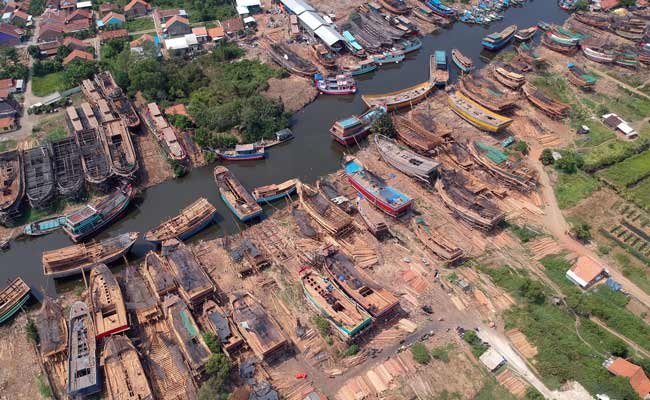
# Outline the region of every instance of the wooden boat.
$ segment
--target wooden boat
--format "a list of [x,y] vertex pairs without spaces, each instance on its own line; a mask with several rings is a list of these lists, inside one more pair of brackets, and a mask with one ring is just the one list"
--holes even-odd
[[399,305],[398,299],[391,293],[371,280],[355,267],[354,262],[344,254],[338,251],[333,251],[325,257],[324,270],[327,277],[326,280],[333,282],[355,302],[359,305],[374,318],[378,319],[386,316]]
[[542,37],[541,41],[542,45],[556,52],[567,55],[571,56],[575,54],[578,50],[578,45],[570,45],[568,46],[553,42],[550,38],[551,32],[546,32]]
[[143,113],[145,116],[144,121],[154,133],[158,141],[165,151],[168,157],[177,161],[182,161],[187,157],[187,153],[179,140],[179,137],[175,127],[169,124],[167,119],[163,115],[157,104],[152,102],[147,104],[146,108]]
[[117,235],[94,243],[86,244],[79,244],[59,249],[44,252],[42,256],[43,271],[44,275],[54,278],[61,278],[81,274],[82,270],[85,272],[89,271],[94,265],[100,263],[107,264],[118,259],[128,252],[138,238],[138,232],[130,232]]
[[372,58],[370,58],[359,62],[353,65],[349,66],[343,66],[342,69],[344,73],[349,73],[353,76],[361,75],[375,71],[379,67]]
[[[396,48],[406,54],[419,50],[423,45],[422,41],[416,37],[413,37],[408,39],[403,39],[399,41],[395,44],[395,48]],[[402,18],[407,18],[405,17],[399,17]]]
[[538,26],[532,26],[530,27],[525,29],[519,30],[517,30],[514,36],[516,40],[522,41],[526,41],[530,39],[532,39],[539,29]]
[[182,241],[191,237],[202,230],[214,221],[216,210],[214,206],[205,198],[200,198],[187,207],[181,210],[180,214],[164,222],[157,227],[147,232],[144,236],[145,240],[158,244],[165,240],[175,238]]
[[441,18],[428,8],[423,6],[418,6],[413,8],[412,12],[415,17],[423,21],[427,22],[431,24],[439,24]]
[[464,56],[458,49],[455,48],[451,50],[451,55],[455,65],[464,73],[467,73],[474,69],[474,65],[472,60],[468,57]]
[[493,75],[498,82],[509,88],[514,90],[518,90],[525,82],[525,77],[521,74],[514,71],[512,67],[502,63],[496,63],[492,69]]
[[105,343],[100,359],[100,365],[102,365],[106,376],[107,391],[109,399],[138,400],[153,400],[153,395],[139,357],[138,352],[128,337],[124,336],[111,336]]
[[634,69],[638,68],[640,64],[638,54],[631,52],[626,51],[622,51],[617,53],[614,62],[617,65],[627,68]]
[[451,19],[455,19],[457,14],[456,10],[442,3],[441,0],[426,0],[425,4],[436,14],[444,18]]
[[207,300],[203,305],[202,317],[206,328],[218,337],[225,354],[231,357],[243,346],[243,340],[237,329],[231,321],[227,313],[215,302],[211,300]]
[[135,314],[136,321],[140,325],[145,325],[158,319],[161,315],[157,305],[156,293],[152,290],[142,274],[140,269],[132,265],[126,267],[123,280],[124,294],[128,310]]
[[19,311],[29,298],[31,289],[30,290],[29,286],[19,277],[9,282],[8,286],[0,291],[0,324],[4,323]]
[[339,236],[351,229],[352,220],[347,214],[328,199],[319,191],[304,183],[298,182],[297,188],[300,204],[305,211],[324,228],[329,233],[335,236]]
[[450,265],[463,257],[463,250],[449,242],[445,237],[446,235],[431,228],[425,221],[423,217],[419,216],[414,219],[414,224],[416,236],[424,245],[429,251]]
[[584,24],[604,30],[608,29],[610,25],[610,18],[605,14],[597,14],[578,11],[573,14],[573,18],[578,21]]
[[529,64],[533,64],[536,62],[540,62],[544,59],[531,47],[525,43],[521,43],[519,46],[515,47],[517,53],[520,58],[524,61]]
[[538,27],[544,31],[547,31],[551,29],[551,25],[543,21],[539,21],[537,24]]
[[311,46],[312,55],[315,61],[327,68],[336,68],[336,58],[335,54],[322,44],[318,43]]
[[65,218],[61,216],[56,216],[52,217],[47,217],[33,222],[26,225],[23,229],[23,234],[30,236],[39,236],[51,233],[61,228],[62,224],[65,222]]
[[325,179],[319,179],[316,182],[317,191],[318,190],[323,193],[324,196],[341,209],[348,214],[353,214],[355,210],[353,205],[351,201],[338,189],[335,183]]
[[503,130],[511,124],[513,120],[493,112],[466,97],[461,93],[455,92],[448,95],[448,104],[453,111],[469,123],[482,130],[492,132],[499,132]]
[[472,225],[484,231],[491,231],[504,220],[505,215],[499,208],[480,193],[475,193],[471,190],[465,187],[467,179],[463,174],[457,171],[449,170],[441,171],[440,178],[436,181],[435,186],[436,190],[446,207],[450,209],[455,215]]
[[97,234],[125,212],[135,194],[135,187],[130,183],[126,183],[119,187],[110,195],[94,205],[87,205],[78,210],[66,215],[63,229],[74,242],[79,242]]
[[427,97],[427,96],[434,86],[431,82],[423,82],[423,83],[397,91],[378,95],[362,95],[362,99],[368,107],[386,107],[388,111],[393,111],[404,107],[411,106],[418,103]]
[[322,315],[343,338],[347,340],[351,339],[357,336],[363,329],[368,327],[372,322],[372,317],[361,307],[351,299],[340,289],[329,280],[320,275],[309,267],[305,267],[308,268],[301,273],[301,281],[304,294],[309,304],[313,306],[318,313]]
[[517,25],[510,25],[500,32],[496,32],[484,37],[481,43],[484,48],[488,50],[493,51],[499,50],[507,45],[512,39],[517,31]]
[[646,9],[642,9],[632,10],[631,12],[634,16],[645,20],[650,20],[650,8],[644,8]]
[[166,266],[173,277],[178,286],[178,292],[182,299],[193,309],[199,305],[205,300],[214,294],[214,285],[205,270],[196,257],[189,246],[175,239],[171,239],[163,242],[162,251],[166,259]]
[[391,235],[383,215],[374,207],[360,194],[357,195],[356,206],[359,214],[369,230],[375,237],[380,238]]
[[482,167],[489,173],[507,186],[526,193],[536,190],[537,186],[537,173],[533,170],[522,160],[513,160],[506,154],[486,144],[476,140],[473,144],[467,146],[466,150],[475,164]]
[[332,95],[348,95],[356,93],[357,88],[356,81],[352,78],[351,74],[340,74],[333,76],[323,77],[320,73],[314,74],[314,83],[316,88],[320,93]]
[[500,113],[508,110],[514,107],[518,99],[518,95],[504,93],[497,88],[492,82],[482,78],[468,76],[461,78],[458,82],[458,87],[461,93],[482,106],[493,112]]
[[255,144],[237,144],[234,150],[216,150],[215,153],[218,159],[225,161],[243,161],[260,160],[265,158],[265,147]]
[[613,51],[598,47],[592,46],[582,46],[581,48],[583,53],[586,58],[590,60],[598,63],[609,64],[614,62],[616,55]]
[[20,151],[14,150],[0,153],[0,219],[8,220],[20,214],[20,205],[25,192],[25,177],[23,172],[22,159],[22,155]]
[[227,168],[222,166],[217,166],[214,170],[214,178],[221,197],[224,202],[240,221],[245,222],[263,216],[263,210],[246,190],[243,186]]
[[351,156],[345,156],[343,162],[343,167],[350,184],[369,200],[376,207],[394,217],[398,217],[406,212],[411,208],[413,203],[412,199],[386,184],[380,177],[365,169],[364,165],[357,159]]
[[131,138],[131,136],[123,121],[118,119],[104,124],[102,130],[104,134],[107,145],[108,145],[112,168],[112,172],[116,175],[121,177],[128,178],[132,177],[138,169],[138,163],[136,153]]
[[387,107],[379,106],[377,107],[372,107],[359,116],[353,116],[342,119],[335,122],[330,129],[330,134],[335,141],[345,146],[358,143],[369,135],[373,122],[387,112]]
[[67,344],[68,330],[62,307],[58,304],[50,297],[46,295],[42,302],[42,306],[35,319],[35,323],[39,337],[39,345],[40,351],[45,360],[60,358],[65,352],[67,348]]
[[529,82],[523,85],[523,91],[526,97],[531,103],[551,117],[558,119],[564,118],[568,112],[570,108],[568,105],[554,100],[548,97]]
[[374,140],[381,158],[387,163],[400,171],[425,183],[429,184],[435,176],[439,163],[431,159],[423,157],[410,150],[400,146],[393,140],[382,135],[375,135]]
[[78,301],[71,305],[69,321],[67,384],[67,394],[73,398],[87,396],[100,392],[102,382],[100,377],[97,363],[96,342],[92,319],[87,305],[84,302]]
[[105,183],[112,173],[111,164],[109,157],[110,152],[107,144],[104,139],[104,136],[100,134],[98,130],[94,128],[90,128],[75,132],[75,138],[80,149],[81,161],[86,181],[94,185],[100,185]]
[[388,64],[397,64],[401,62],[405,59],[405,52],[401,50],[393,50],[387,51],[382,53],[378,55],[372,56],[371,58],[377,66],[382,66]]
[[290,197],[291,194],[295,193],[298,180],[296,179],[290,179],[279,184],[274,184],[263,186],[256,188],[252,191],[253,198],[259,203],[267,203],[286,197]]
[[25,176],[25,192],[31,207],[36,208],[40,208],[47,207],[56,193],[56,186],[53,168],[53,162],[49,148],[46,146],[40,146],[24,151],[23,156],[23,168]]
[[435,83],[435,85],[443,87],[447,85],[449,78],[449,70],[448,63],[446,57],[446,52],[441,50],[436,50],[433,55],[430,56],[430,81]]
[[623,38],[633,41],[639,41],[643,39],[645,33],[643,29],[637,30],[639,29],[630,28],[621,26],[621,27],[613,29],[613,32],[617,35]]
[[232,317],[238,328],[248,345],[257,357],[261,360],[265,360],[272,357],[276,353],[287,345],[287,341],[277,323],[266,312],[256,299],[249,293],[240,293],[230,301],[233,312]]
[[403,0],[379,0],[382,6],[386,8],[389,11],[396,14],[406,14],[409,10],[409,8]]
[[204,367],[211,355],[211,351],[207,346],[195,321],[187,306],[178,296],[172,295],[164,300],[163,307],[169,329],[180,349],[192,372],[197,374],[203,371]]
[[309,78],[313,76],[313,74],[317,72],[317,69],[313,63],[300,57],[282,43],[270,43],[267,47],[269,54],[274,61],[282,67],[287,69],[289,72]]
[[588,73],[583,69],[573,64],[568,64],[568,73],[567,75],[569,82],[582,89],[588,90],[593,88],[597,80],[595,76]]
[[151,251],[145,256],[145,260],[143,274],[145,278],[149,283],[155,294],[158,301],[162,302],[166,295],[167,295],[177,290],[177,285],[170,271],[167,260],[156,253]]
[[110,71],[104,71],[95,76],[95,81],[105,97],[109,99],[118,115],[126,121],[129,128],[134,129],[140,125],[140,120],[132,105],[120,87],[116,83]]
[[118,282],[105,264],[96,264],[90,274],[90,297],[94,318],[96,339],[99,339],[128,330],[129,327],[125,304]]
[[435,135],[415,122],[404,117],[395,115],[393,121],[397,136],[398,139],[416,151],[425,154],[430,154],[439,146],[443,144],[442,138]]

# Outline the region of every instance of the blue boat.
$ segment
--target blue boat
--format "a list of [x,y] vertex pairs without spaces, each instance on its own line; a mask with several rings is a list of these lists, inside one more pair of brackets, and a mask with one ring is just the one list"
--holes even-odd
[[393,51],[389,51],[377,56],[373,56],[372,59],[377,65],[382,66],[385,64],[394,63],[399,63],[405,59],[405,53],[400,50],[395,50]]
[[353,54],[359,54],[364,53],[364,48],[358,43],[356,39],[350,32],[346,30],[342,34],[345,40],[346,46]]
[[422,41],[417,38],[413,38],[409,39],[405,39],[396,44],[396,48],[401,51],[405,54],[418,50],[422,47]]
[[297,179],[291,179],[279,184],[273,184],[259,187],[253,190],[252,195],[256,202],[261,204],[271,202],[283,198],[288,197],[296,191]]
[[431,80],[435,82],[436,86],[443,87],[447,85],[449,78],[449,68],[446,56],[446,52],[443,50],[436,50],[433,56],[430,57],[430,62]]
[[375,71],[378,67],[377,63],[372,59],[368,59],[360,62],[354,65],[350,66],[345,66],[342,68],[344,72],[349,73],[353,76],[361,75]]
[[55,217],[49,217],[33,222],[29,224],[24,227],[24,234],[31,236],[38,236],[47,234],[59,229],[64,224],[66,220],[64,216],[57,216]]
[[251,195],[247,192],[243,186],[227,168],[222,166],[219,166],[214,169],[214,179],[222,199],[227,206],[240,221],[245,222],[250,221],[263,215],[263,210]]
[[0,291],[0,324],[5,322],[18,312],[30,297],[30,287],[19,277],[11,281],[8,286]]
[[502,31],[493,33],[487,36],[483,39],[481,43],[483,47],[489,50],[494,51],[499,50],[507,45],[511,41],[515,34],[517,30],[517,25],[510,25]]
[[216,150],[216,155],[218,159],[226,161],[241,161],[260,160],[265,158],[265,147],[255,144],[237,144],[234,150]]
[[426,3],[432,10],[436,14],[445,18],[449,18],[451,19],[455,18],[457,13],[455,9],[449,7],[443,4],[442,4],[440,0],[427,0]]

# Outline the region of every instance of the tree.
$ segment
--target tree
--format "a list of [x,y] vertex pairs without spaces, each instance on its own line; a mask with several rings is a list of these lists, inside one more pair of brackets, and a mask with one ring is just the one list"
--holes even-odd
[[519,290],[523,297],[527,299],[528,302],[536,304],[543,304],[545,300],[545,296],[544,287],[540,282],[527,279],[519,289]]
[[203,331],[202,336],[206,344],[212,353],[220,353],[221,351],[221,345],[219,339],[214,333],[210,332],[204,332]]
[[584,165],[584,160],[581,155],[571,150],[566,150],[561,153],[563,157],[553,163],[555,164],[555,168],[569,174],[576,173],[578,169]]
[[67,47],[62,45],[57,48],[56,59],[59,61],[63,61],[72,51]]
[[542,400],[546,399],[544,397],[538,390],[531,386],[527,388],[525,395],[525,400]]
[[578,0],[575,6],[576,11],[589,11],[589,4],[587,0]]
[[356,355],[359,351],[359,346],[356,344],[352,344],[344,351],[343,355],[346,357],[348,357]]
[[206,363],[205,370],[208,375],[221,381],[222,382],[226,381],[229,376],[232,369],[232,363],[228,357],[222,353],[213,353]]
[[330,328],[329,322],[326,319],[319,315],[317,315],[312,318],[312,321],[316,326],[321,335],[325,336],[329,334]]
[[431,359],[431,357],[427,349],[423,344],[418,342],[412,345],[410,349],[411,352],[415,361],[421,364],[425,365],[429,363]]
[[572,225],[571,230],[572,235],[578,240],[587,242],[591,240],[592,236],[591,229],[592,229],[591,225],[584,221],[578,221]]
[[129,95],[134,95],[137,91],[141,91],[143,95],[147,100],[152,101],[158,100],[165,97],[168,80],[163,70],[161,65],[157,60],[150,58],[143,58],[130,65],[128,69],[128,76],[130,83],[128,90]]
[[396,135],[396,131],[390,114],[386,113],[377,118],[373,123],[371,127],[371,132],[375,134],[380,134],[386,136],[393,139]]
[[82,81],[93,77],[97,70],[97,64],[93,61],[75,59],[65,66],[63,77],[64,83],[67,88],[71,88],[78,85]]
[[33,59],[37,60],[42,59],[43,55],[42,56],[41,51],[38,45],[30,45],[28,48],[28,53]]
[[519,152],[525,155],[528,154],[529,150],[529,147],[527,143],[521,140],[519,140],[514,146],[514,150]]
[[225,391],[223,387],[223,382],[218,379],[212,377],[203,383],[198,392],[198,400],[216,400],[227,399],[228,395]]
[[250,142],[254,142],[264,138],[268,139],[276,132],[288,126],[288,116],[284,111],[284,107],[281,101],[271,100],[265,97],[258,95],[244,99],[240,114],[240,127],[245,141]]
[[552,154],[552,150],[547,148],[545,149],[544,149],[540,155],[539,159],[542,163],[544,165],[550,165],[554,163],[554,160]]

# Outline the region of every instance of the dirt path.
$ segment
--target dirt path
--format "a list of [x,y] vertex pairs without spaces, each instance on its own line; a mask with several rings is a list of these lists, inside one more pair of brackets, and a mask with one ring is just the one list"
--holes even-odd
[[634,93],[639,96],[650,100],[650,96],[640,91],[634,87],[627,84],[607,74],[603,73],[599,71],[594,71],[595,73],[601,77],[622,87],[629,91]]
[[610,333],[615,336],[622,340],[631,347],[638,353],[639,353],[645,357],[650,358],[650,353],[633,341],[624,336],[616,331],[609,328],[606,324],[596,317],[591,316],[590,320],[609,332]]

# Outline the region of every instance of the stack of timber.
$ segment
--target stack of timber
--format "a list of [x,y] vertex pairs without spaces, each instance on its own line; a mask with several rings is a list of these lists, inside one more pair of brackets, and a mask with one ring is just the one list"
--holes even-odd
[[291,50],[284,43],[271,43],[266,47],[271,58],[282,67],[287,69],[289,72],[306,77],[311,78],[317,71],[317,69],[313,63],[300,57]]
[[172,339],[166,324],[162,323],[145,330],[143,341],[145,368],[153,390],[155,399],[164,400],[177,400],[182,399],[195,400],[197,396],[196,388],[191,374],[178,347]]
[[498,113],[504,112],[511,109],[515,106],[518,99],[518,95],[501,92],[491,81],[478,77],[467,76],[462,78],[458,82],[458,87],[461,93],[480,105],[491,111]]
[[578,11],[573,14],[574,19],[584,24],[603,30],[605,30],[609,28],[611,22],[611,18],[606,14],[601,14]]
[[82,81],[81,88],[83,94],[90,104],[94,106],[98,105],[98,101],[102,99],[102,94],[100,94],[96,85],[94,81],[90,79],[86,79]]
[[55,179],[53,169],[51,155],[48,146],[40,146],[25,151],[23,155],[23,168],[25,175],[25,189],[27,197],[31,207],[36,208],[42,208],[48,206],[55,194]]
[[156,295],[151,289],[139,269],[134,266],[129,266],[125,269],[122,282],[126,301],[125,304],[127,310],[135,314],[136,319],[139,325],[144,325],[150,322],[154,321],[160,317],[160,312],[157,306]]
[[541,41],[542,45],[554,51],[565,55],[572,56],[578,51],[578,44],[564,44],[553,40],[554,36],[551,31],[545,33],[542,37]]
[[363,7],[359,7],[359,13],[366,24],[372,27],[376,27],[381,33],[381,34],[394,41],[400,40],[406,33],[402,28],[394,27],[388,19],[386,15],[377,10],[370,9],[364,10]]
[[45,296],[42,302],[42,306],[35,320],[35,324],[39,335],[39,345],[41,354],[46,360],[53,359],[57,359],[64,355],[67,349],[67,326],[65,318],[63,314],[63,308],[58,304],[49,296]]
[[516,51],[520,58],[527,63],[530,64],[543,61],[543,58],[537,53],[538,52],[526,43],[522,43],[516,47]]
[[166,257],[170,271],[178,286],[178,291],[183,300],[194,309],[214,293],[214,285],[208,276],[189,246],[175,239],[170,239],[163,242],[162,254]]
[[87,244],[79,244],[55,250],[47,251],[43,253],[42,258],[43,269],[44,275],[54,278],[61,278],[80,274],[89,270],[96,264],[100,263],[104,264],[109,263],[121,257],[128,252],[137,239],[138,233],[132,232],[122,234],[102,240],[98,242]]
[[595,76],[586,72],[585,70],[575,65],[570,64],[568,68],[568,78],[569,82],[582,89],[587,90],[592,90],[597,80]]
[[376,95],[362,95],[362,98],[368,107],[387,107],[388,111],[393,111],[405,107],[412,106],[418,103],[424,99],[434,87],[434,83],[427,81],[414,86],[397,91]]
[[616,57],[616,53],[612,50],[607,48],[590,45],[588,46],[582,46],[582,51],[585,57],[590,60],[598,63],[607,64],[613,63]]
[[118,115],[124,120],[130,129],[136,129],[140,124],[140,120],[132,105],[122,90],[116,83],[110,71],[105,71],[95,76],[95,81],[101,90],[104,96],[109,99]]
[[300,203],[303,209],[329,233],[335,236],[339,236],[349,231],[352,227],[352,220],[347,214],[328,199],[319,191],[304,183],[298,183],[297,188]]
[[159,107],[156,103],[150,103],[146,105],[145,121],[149,127],[154,133],[159,142],[164,148],[169,157],[180,162],[186,158],[187,154],[184,148],[178,139],[178,135],[176,129],[168,123],[167,119],[162,114]]
[[469,154],[476,163],[486,169],[486,171],[508,186],[525,193],[533,191],[537,188],[537,175],[534,170],[530,169],[523,160],[512,160],[505,154],[479,141],[475,141],[472,145],[467,146]]
[[287,345],[287,341],[277,323],[266,312],[259,302],[250,293],[241,293],[231,300],[231,305],[233,312],[232,317],[244,339],[257,357],[261,360],[265,360],[270,358],[276,353]]
[[158,244],[165,240],[170,239],[186,240],[206,227],[213,221],[216,214],[216,208],[204,198],[201,198],[182,210],[180,214],[164,222],[157,227],[147,232],[144,236],[145,240]]
[[8,286],[4,288],[0,291],[0,324],[5,322],[21,309],[24,304],[26,303],[30,296],[30,287],[19,277],[18,277],[8,283]]
[[398,139],[416,151],[423,154],[428,155],[432,154],[436,149],[443,144],[443,139],[424,128],[415,122],[403,116],[393,115],[393,121],[397,136]]
[[390,232],[383,215],[374,208],[363,196],[358,195],[356,204],[359,214],[371,233],[377,238],[381,238],[390,234]]
[[73,129],[76,140],[80,150],[82,165],[86,179],[90,184],[97,185],[103,185],[112,174],[111,165],[109,159],[109,150],[104,135],[100,134],[97,122],[88,103],[83,103],[81,106],[82,111],[81,116],[74,107],[68,107],[68,111],[66,115],[70,120],[69,124],[74,125],[72,118],[76,115],[79,119],[79,124],[81,124],[81,129]]
[[525,82],[525,77],[519,73],[515,72],[513,67],[509,65],[502,63],[494,63],[492,70],[493,74],[496,80],[505,86],[511,89],[516,90],[520,88]]
[[335,251],[325,257],[324,269],[326,274],[332,282],[334,282],[350,297],[374,318],[378,319],[386,316],[399,305],[398,299],[391,293],[384,288],[373,282],[363,273],[356,268],[353,261],[341,252]]
[[105,264],[96,264],[92,270],[90,276],[90,298],[94,316],[96,340],[125,331],[129,329],[128,320],[124,300],[120,288],[116,279]]
[[377,134],[374,138],[376,146],[381,157],[385,162],[409,176],[413,177],[427,184],[431,183],[440,164],[432,159],[423,157],[410,150],[399,145],[393,140],[385,136]]
[[123,400],[153,400],[153,395],[145,374],[137,351],[128,337],[124,336],[113,336],[108,339],[105,344],[100,359],[100,365],[103,366],[106,377],[108,395],[110,399]]
[[493,203],[480,193],[476,193],[466,187],[467,179],[461,172],[452,170],[443,170],[440,174],[440,178],[436,182],[435,187],[443,202],[455,215],[473,226],[485,231],[491,231],[504,220],[505,214]]
[[445,239],[445,234],[430,227],[425,221],[423,217],[416,217],[414,220],[415,232],[417,237],[429,251],[450,265],[454,263],[463,257],[463,250],[454,245]]
[[502,131],[511,124],[513,120],[493,112],[473,101],[461,93],[457,92],[449,93],[448,100],[448,104],[453,111],[462,118],[479,129],[491,132],[498,132]]
[[551,99],[530,83],[528,81],[523,87],[523,91],[527,99],[534,105],[552,118],[560,119],[565,117],[570,108],[568,105]]
[[122,120],[114,120],[103,124],[103,130],[108,148],[112,165],[112,170],[115,175],[126,178],[132,177],[138,169],[138,164],[134,148],[129,131]]
[[161,257],[156,253],[151,251],[146,255],[144,265],[143,274],[155,293],[156,297],[159,302],[162,302],[166,295],[176,291],[177,287],[176,283],[170,271],[168,263],[166,259]]
[[309,304],[313,306],[318,313],[322,315],[345,340],[349,340],[355,337],[372,323],[372,317],[362,308],[351,299],[340,289],[332,284],[330,281],[311,269],[310,267],[306,267],[307,269],[301,272],[301,280],[304,294]]
[[225,354],[229,355],[231,357],[243,346],[243,340],[238,331],[224,310],[215,302],[210,299],[203,304],[203,310],[202,315],[206,328],[218,337]]
[[226,167],[218,166],[213,171],[214,178],[221,197],[224,202],[240,221],[246,222],[262,216],[263,210],[261,207],[239,181]]
[[80,155],[79,148],[74,137],[67,137],[51,142],[54,161],[54,168],[55,178],[59,194],[63,196],[77,197],[81,194],[84,181],[84,173]]
[[0,154],[0,220],[7,221],[20,215],[20,207],[25,191],[25,177],[23,172],[22,155],[18,150],[9,151]]
[[96,342],[92,319],[87,306],[84,302],[79,301],[72,304],[70,310],[68,344],[68,359],[67,394],[73,398],[78,397],[84,397],[97,393],[101,391],[101,378],[99,372],[97,363]]
[[211,354],[210,350],[207,346],[195,321],[186,304],[177,296],[171,296],[166,298],[163,304],[163,308],[168,326],[173,336],[190,368],[194,374],[199,374],[203,369]]

